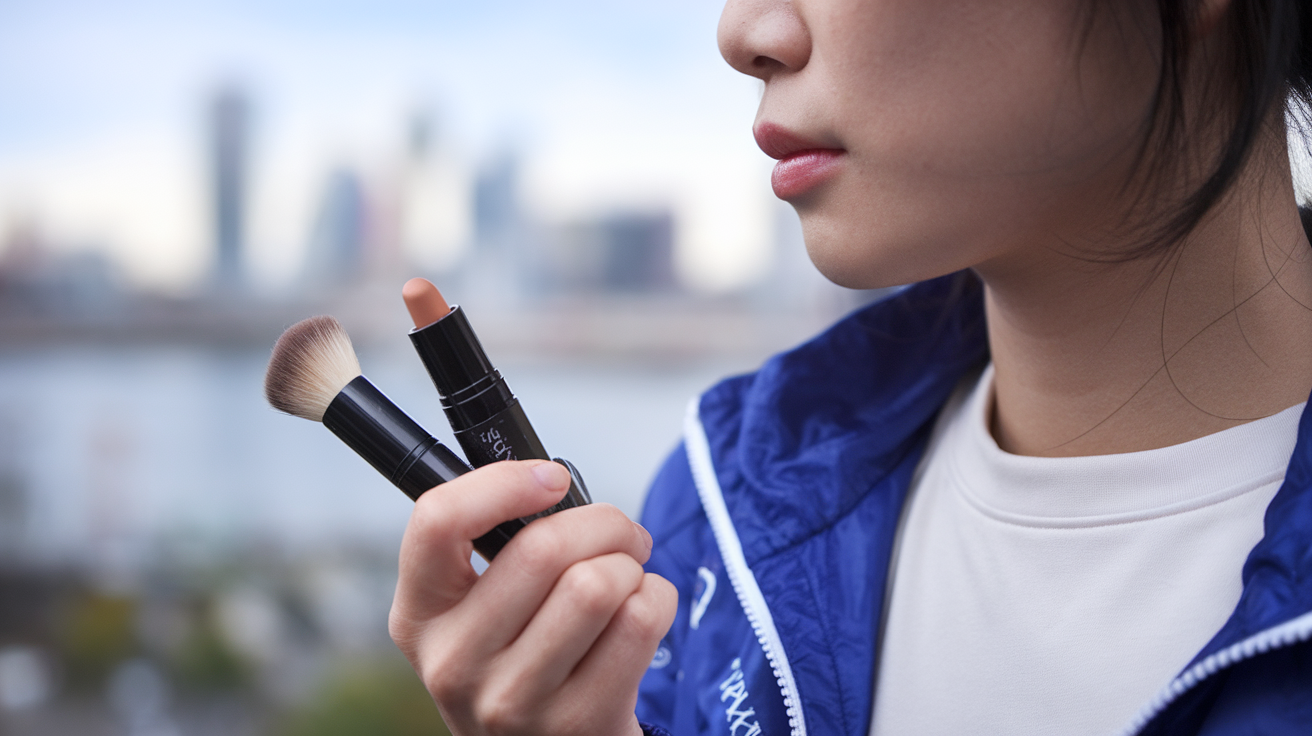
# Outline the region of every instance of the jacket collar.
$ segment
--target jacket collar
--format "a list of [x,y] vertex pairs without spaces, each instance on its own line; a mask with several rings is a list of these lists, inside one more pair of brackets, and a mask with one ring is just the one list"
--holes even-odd
[[748,558],[766,556],[831,526],[913,452],[919,452],[929,425],[962,376],[988,358],[981,289],[973,275],[963,272],[906,288],[894,296],[856,312],[800,347],[772,358],[754,375],[723,383],[703,396],[700,411],[717,467],[735,476],[720,478],[726,501]]
[[1215,653],[1312,610],[1312,411],[1305,407],[1300,420],[1295,448],[1282,485],[1267,509],[1264,520],[1264,536],[1249,554],[1242,572],[1243,590],[1235,610],[1221,629],[1189,665],[1194,665]]
[[[852,314],[812,340],[767,362],[757,373],[723,383],[702,397],[701,415],[729,511],[740,536],[747,562],[765,557],[829,528],[912,454],[921,452],[932,420],[965,373],[988,359],[982,288],[972,275],[962,272],[905,288],[894,296]],[[1232,616],[1192,663],[1312,610],[1312,411],[1304,410],[1285,481],[1266,512],[1264,538],[1253,548],[1243,569],[1243,594]]]

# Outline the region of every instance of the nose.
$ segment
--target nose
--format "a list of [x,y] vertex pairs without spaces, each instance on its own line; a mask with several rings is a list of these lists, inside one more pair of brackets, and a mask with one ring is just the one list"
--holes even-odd
[[810,33],[792,0],[728,0],[722,13],[718,28],[718,43],[723,58],[736,70],[768,82],[774,75],[799,71],[807,64],[812,50]]

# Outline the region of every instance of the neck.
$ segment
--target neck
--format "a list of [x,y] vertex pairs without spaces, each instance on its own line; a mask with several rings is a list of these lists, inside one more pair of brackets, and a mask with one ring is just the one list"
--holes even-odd
[[1003,450],[1024,455],[1069,456],[1133,452],[1176,444],[1273,414],[1306,400],[1312,387],[1312,253],[1299,219],[1285,158],[1271,150],[1265,157],[1255,150],[1252,164],[1227,198],[1177,248],[1164,255],[1119,263],[1097,262],[1048,243],[982,264],[976,269],[985,284],[990,346],[995,367],[992,431]]

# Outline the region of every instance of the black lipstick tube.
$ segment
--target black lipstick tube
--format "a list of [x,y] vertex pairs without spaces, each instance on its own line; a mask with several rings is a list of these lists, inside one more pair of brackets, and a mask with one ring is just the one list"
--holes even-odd
[[[461,307],[457,305],[438,321],[410,332],[410,338],[439,394],[443,409],[458,441],[472,466],[479,467],[501,460],[551,459],[520,404],[501,375],[488,358]],[[561,502],[540,514],[520,520],[526,523],[532,519],[592,502],[586,486],[576,468],[566,460],[554,458],[570,470],[571,487]]]
[[[433,487],[456,478],[472,468],[428,433],[363,376],[358,376],[345,386],[330,403],[323,417],[323,424],[404,493],[414,500]],[[481,556],[490,561],[518,530],[513,521],[499,526],[472,543]]]

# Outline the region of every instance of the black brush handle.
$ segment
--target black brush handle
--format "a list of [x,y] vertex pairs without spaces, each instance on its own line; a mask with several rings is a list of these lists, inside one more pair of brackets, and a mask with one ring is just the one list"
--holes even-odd
[[[416,500],[426,491],[470,471],[470,467],[454,453],[428,433],[363,376],[358,376],[342,389],[329,405],[323,417],[324,425],[410,498]],[[489,562],[526,522],[518,520],[503,523],[473,542],[476,551]]]

